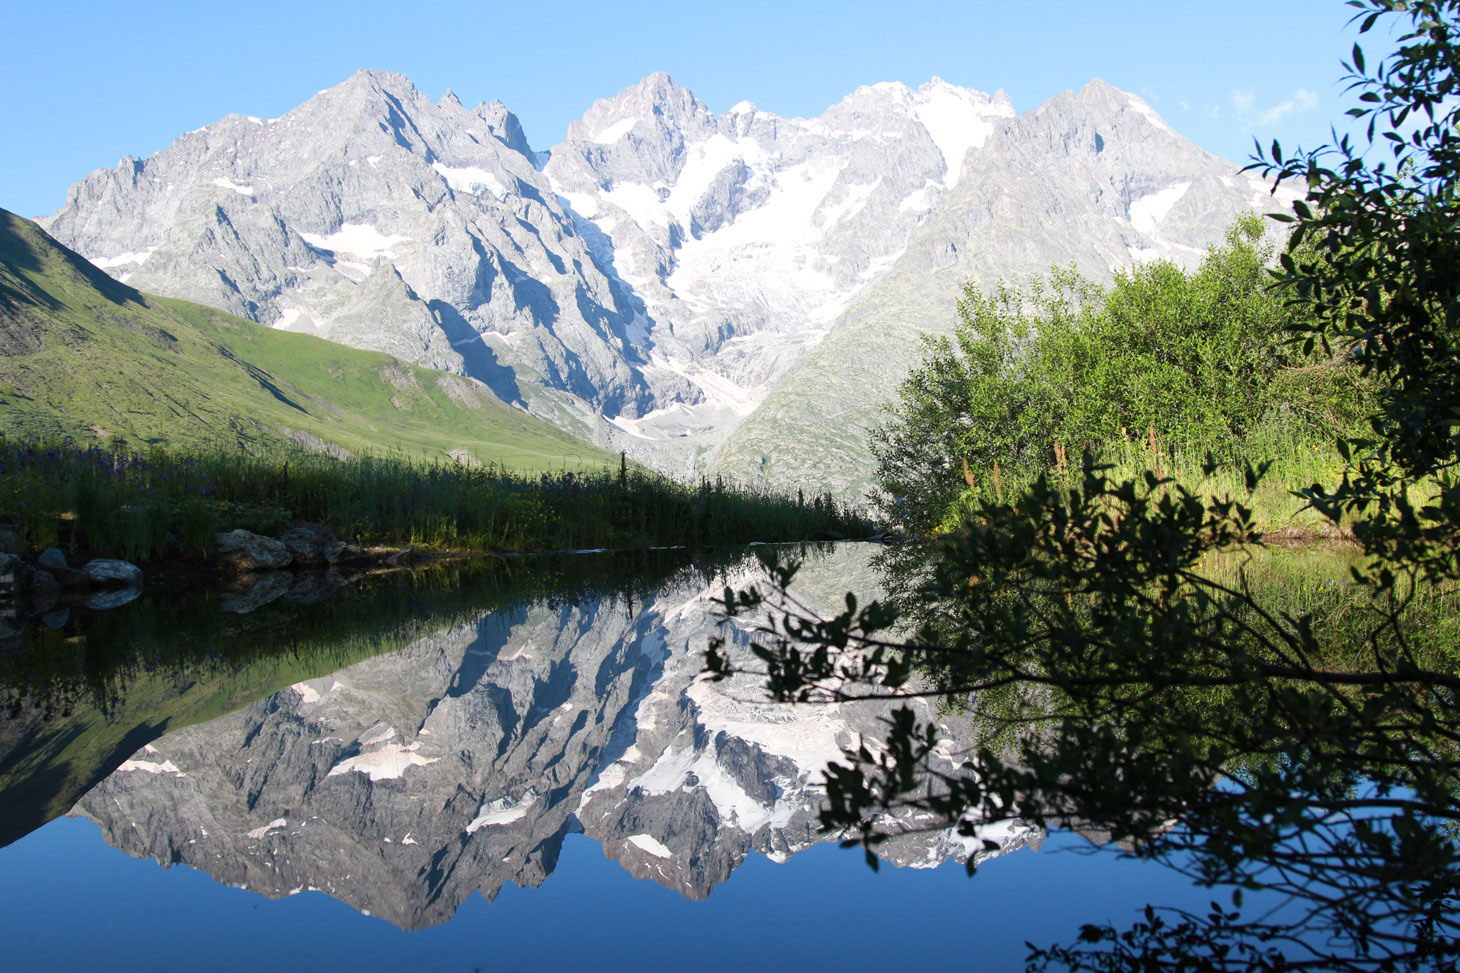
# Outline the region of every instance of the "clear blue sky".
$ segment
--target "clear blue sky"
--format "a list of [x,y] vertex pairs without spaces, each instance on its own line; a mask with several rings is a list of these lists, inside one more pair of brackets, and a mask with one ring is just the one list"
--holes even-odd
[[1006,89],[1021,112],[1097,77],[1142,96],[1177,129],[1208,151],[1244,162],[1255,136],[1292,145],[1323,142],[1342,109],[1339,63],[1354,42],[1342,0],[1226,0],[1220,3],[1068,0],[841,2],[743,0],[738,3],[646,2],[309,2],[202,3],[17,1],[5,5],[0,110],[0,206],[30,217],[56,210],[71,183],[127,154],[144,158],[182,134],[233,112],[275,118],[364,66],[399,71],[434,99],[451,87],[467,105],[497,97],[519,116],[534,148],[551,148],[590,104],[657,70],[667,71],[719,113],[744,98],[786,117],[816,115],[861,84],[897,79],[914,86],[934,76],[983,91]]

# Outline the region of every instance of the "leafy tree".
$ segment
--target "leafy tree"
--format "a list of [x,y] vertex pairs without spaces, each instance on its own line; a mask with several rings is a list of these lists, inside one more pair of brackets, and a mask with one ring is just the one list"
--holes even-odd
[[[1306,180],[1308,201],[1296,204],[1292,249],[1282,257],[1283,281],[1291,288],[1291,302],[1311,310],[1312,318],[1296,327],[1306,347],[1341,347],[1380,383],[1379,404],[1367,435],[1345,439],[1340,448],[1355,461],[1333,491],[1314,485],[1311,501],[1331,517],[1353,514],[1365,545],[1387,569],[1417,570],[1434,579],[1453,579],[1460,575],[1460,498],[1454,475],[1460,451],[1460,211],[1455,175],[1460,171],[1460,78],[1460,4],[1453,0],[1364,0],[1357,2],[1361,31],[1367,33],[1385,14],[1406,13],[1412,22],[1397,51],[1369,73],[1358,43],[1345,67],[1360,104],[1347,114],[1367,122],[1367,145],[1355,146],[1348,138],[1313,152],[1286,157],[1275,141],[1262,168],[1274,178]],[[1428,476],[1437,486],[1435,498],[1421,508],[1409,495],[1413,483]]]
[[1165,260],[1117,273],[1113,286],[1103,290],[1071,270],[1060,270],[1022,290],[1002,286],[986,296],[969,283],[959,307],[960,323],[952,337],[930,340],[926,359],[903,384],[892,420],[871,437],[887,514],[908,529],[925,532],[938,524],[962,494],[996,496],[1080,455],[1134,437],[1193,452],[1234,458],[1260,427],[1280,428],[1279,438],[1319,442],[1352,425],[1366,398],[1345,358],[1294,346],[1288,339],[1294,326],[1310,316],[1303,305],[1289,305],[1271,285],[1272,243],[1263,239],[1261,221],[1253,216],[1239,220],[1192,274]]
[[[1262,544],[1242,498],[1204,499],[1156,473],[1117,480],[1087,452],[1074,485],[1037,479],[1007,499],[985,497],[937,547],[928,598],[912,638],[898,637],[899,612],[887,603],[857,604],[828,620],[803,610],[785,592],[794,567],[776,568],[771,586],[724,592],[727,615],[771,606],[755,649],[773,695],[793,701],[930,695],[994,715],[1009,732],[979,748],[956,773],[938,773],[929,762],[937,731],[896,709],[881,747],[860,747],[828,770],[824,825],[871,852],[888,834],[889,809],[916,807],[926,828],[954,827],[969,835],[978,821],[1014,817],[1051,826],[1084,823],[1106,829],[1136,856],[1161,860],[1231,894],[1204,914],[1152,908],[1130,929],[1090,925],[1069,946],[1031,947],[1030,965],[1100,969],[1451,969],[1460,961],[1460,683],[1455,620],[1460,501],[1455,487],[1460,403],[1456,173],[1460,0],[1354,0],[1362,33],[1395,16],[1409,22],[1394,54],[1370,71],[1357,45],[1347,70],[1369,138],[1290,158],[1275,145],[1262,165],[1273,178],[1304,178],[1308,187],[1281,270],[1299,354],[1351,356],[1379,387],[1367,433],[1341,441],[1351,465],[1336,487],[1310,487],[1310,501],[1330,518],[1349,517],[1370,561],[1355,573],[1362,611],[1320,613],[1277,610],[1241,576],[1224,582],[1203,566],[1209,553]],[[1278,914],[1243,910],[1242,891],[1255,887],[1284,891],[1293,903]],[[974,344],[938,367],[975,367],[1000,375],[999,350]],[[732,668],[713,640],[706,665],[719,678]],[[962,386],[925,368],[928,395]],[[1246,466],[1249,493],[1266,470]],[[1133,305],[1132,318],[1164,310]]]

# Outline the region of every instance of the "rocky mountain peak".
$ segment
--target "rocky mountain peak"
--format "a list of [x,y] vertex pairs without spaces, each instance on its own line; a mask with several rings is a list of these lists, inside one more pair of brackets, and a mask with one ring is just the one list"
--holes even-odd
[[389,95],[413,101],[424,98],[406,75],[381,69],[362,68],[338,85],[320,91],[301,108],[323,98],[330,102],[344,100],[359,103],[361,99],[372,100],[382,95]]
[[852,493],[866,482],[865,430],[917,354],[919,334],[950,325],[962,283],[1018,279],[1073,261],[1097,279],[1133,262],[1160,259],[1194,262],[1239,212],[1276,208],[1262,186],[1178,136],[1144,100],[1098,80],[1017,116],[1006,92],[990,95],[935,78],[914,88],[896,81],[861,87],[815,119],[786,119],[742,101],[720,117],[661,71],[593,104],[551,153],[533,153],[515,116],[495,100],[467,111],[452,91],[433,102],[400,74],[365,69],[277,120],[229,116],[140,161],[91,174],[44,225],[61,241],[133,287],[222,307],[268,325],[311,333],[479,378],[510,402],[667,471],[693,476],[706,468],[737,478]]
[[509,148],[537,164],[536,155],[528,143],[527,138],[518,118],[499,100],[495,99],[489,103],[483,101],[472,113],[486,124],[489,132]]
[[[668,150],[671,155],[686,142],[692,142],[713,134],[716,128],[716,120],[712,112],[687,89],[677,86],[667,73],[657,72],[612,97],[595,102],[580,120],[570,124],[568,142],[590,142],[606,146],[619,146],[632,132],[633,138],[626,140],[630,146],[643,145],[646,152]],[[666,168],[664,175],[671,176],[675,173]]]
[[1072,121],[1092,120],[1109,123],[1117,120],[1136,126],[1142,131],[1159,132],[1173,140],[1184,142],[1146,101],[1135,95],[1117,88],[1098,78],[1092,80],[1077,92],[1063,91],[1037,110],[1036,114],[1061,116]]

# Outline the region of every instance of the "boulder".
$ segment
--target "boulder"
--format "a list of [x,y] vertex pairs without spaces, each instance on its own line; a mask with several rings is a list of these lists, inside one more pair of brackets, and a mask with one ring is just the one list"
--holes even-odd
[[[51,575],[61,588],[69,590],[83,590],[89,587],[91,583],[90,578],[83,569],[67,567],[46,569],[45,573]],[[34,571],[31,578],[34,583]]]
[[369,559],[370,554],[358,545],[344,542],[336,541],[327,552],[327,557],[330,565],[364,561]]
[[23,564],[16,555],[7,553],[0,553],[0,597],[12,595],[18,590],[18,576]]
[[324,573],[316,573],[302,574],[296,577],[290,587],[286,597],[288,601],[303,606],[318,604],[328,599],[335,590],[346,582],[338,572],[332,570]]
[[329,555],[341,545],[328,530],[319,525],[307,523],[300,523],[285,533],[281,539],[292,555],[294,564],[300,566],[322,566],[330,561]]
[[277,570],[258,573],[253,576],[252,583],[242,591],[234,591],[221,594],[219,602],[220,611],[242,614],[250,612],[283,596],[289,591],[294,579],[290,572]]
[[114,587],[140,587],[143,583],[143,572],[135,565],[123,560],[105,559],[95,559],[88,562],[83,569],[86,577],[90,582],[99,586]]
[[61,584],[51,572],[38,568],[31,568],[28,573],[27,586],[34,592],[52,592],[57,591],[61,588]]
[[32,588],[29,594],[29,609],[32,614],[44,613],[54,609],[59,599],[59,586],[49,588]]
[[288,566],[294,560],[291,551],[282,541],[243,530],[228,531],[215,534],[216,549],[220,557],[241,571],[259,571],[280,569]]
[[63,571],[69,568],[65,554],[57,548],[52,547],[44,550],[37,559],[38,567],[54,572],[59,570]]
[[104,610],[116,608],[129,603],[141,595],[141,588],[134,586],[101,592],[92,595],[84,602],[87,608],[95,610]]

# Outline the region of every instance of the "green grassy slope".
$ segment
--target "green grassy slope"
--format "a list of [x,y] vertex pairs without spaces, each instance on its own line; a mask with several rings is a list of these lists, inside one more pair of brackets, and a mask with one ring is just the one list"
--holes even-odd
[[201,305],[143,294],[120,283],[52,239],[38,225],[0,209],[0,432],[18,436],[71,437],[82,443],[116,437],[180,447],[262,448],[291,442],[308,448],[356,454],[400,449],[406,455],[438,460],[451,453],[527,471],[594,468],[618,459],[504,404],[479,382],[406,364],[384,354],[357,350],[305,335],[276,331]]

